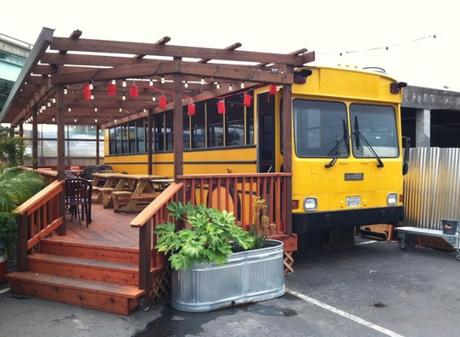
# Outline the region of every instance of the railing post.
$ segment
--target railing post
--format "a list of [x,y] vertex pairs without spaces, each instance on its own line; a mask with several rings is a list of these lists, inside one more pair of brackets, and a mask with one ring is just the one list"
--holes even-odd
[[27,247],[28,235],[29,235],[28,231],[28,218],[27,214],[22,214],[18,220],[18,242],[17,251],[18,271],[22,272],[28,270],[28,251]]
[[144,290],[147,297],[152,286],[152,282],[150,270],[151,270],[152,250],[152,220],[149,221],[139,228],[139,288]]
[[[57,170],[57,178],[60,182],[65,179],[65,116],[64,87],[61,85],[57,85],[57,112],[56,116],[57,128],[57,157],[58,161]],[[63,217],[63,223],[59,230],[59,235],[65,235],[66,228],[65,227],[65,184],[63,187],[63,192],[59,194],[58,199],[58,214]]]
[[[291,90],[291,85],[285,85],[283,89],[283,101],[282,105],[283,113],[283,168],[284,172],[291,173],[292,171],[292,116],[291,101],[292,97]],[[292,234],[292,179],[290,175],[285,178],[286,189],[285,202],[285,230],[287,234]]]

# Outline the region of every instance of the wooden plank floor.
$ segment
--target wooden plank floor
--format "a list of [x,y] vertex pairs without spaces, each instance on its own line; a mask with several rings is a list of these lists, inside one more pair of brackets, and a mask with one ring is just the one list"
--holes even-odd
[[53,235],[50,239],[58,241],[65,241],[81,243],[98,244],[122,248],[138,248],[138,237],[139,229],[130,227],[130,222],[137,214],[135,213],[113,212],[113,209],[105,209],[99,204],[93,204],[92,214],[93,222],[87,227],[83,220],[80,225],[77,219],[70,221],[70,217],[67,217],[66,226],[66,235],[62,236]]

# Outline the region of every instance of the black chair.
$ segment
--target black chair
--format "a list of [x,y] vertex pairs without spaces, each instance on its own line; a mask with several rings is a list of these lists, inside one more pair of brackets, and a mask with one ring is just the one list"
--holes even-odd
[[99,172],[98,171],[98,166],[94,165],[90,165],[86,167],[85,167],[84,171],[83,169],[82,178],[83,178],[87,180],[93,180],[93,173]]
[[109,171],[113,171],[112,167],[109,165],[100,165],[98,168],[98,172],[102,173],[103,172]]
[[65,204],[67,212],[71,215],[71,222],[74,218],[78,218],[80,223],[82,219],[85,220],[87,226],[92,222],[91,215],[91,201],[92,187],[91,183],[84,179],[78,178],[71,178],[65,180]]

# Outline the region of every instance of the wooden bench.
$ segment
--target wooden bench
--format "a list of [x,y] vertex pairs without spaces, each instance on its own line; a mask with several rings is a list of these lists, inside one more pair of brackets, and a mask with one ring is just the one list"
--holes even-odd
[[99,193],[102,197],[102,203],[104,208],[108,208],[112,207],[112,197],[111,195],[114,190],[114,188],[107,187],[103,187],[99,189]]
[[114,212],[117,212],[121,211],[121,207],[126,205],[129,201],[129,200],[133,193],[129,191],[114,191],[112,192],[112,196],[113,206]]
[[146,205],[152,201],[158,196],[159,196],[161,192],[151,192],[153,193],[132,194],[129,198],[127,203],[123,210],[126,212],[136,212],[140,211],[145,207],[142,207]]

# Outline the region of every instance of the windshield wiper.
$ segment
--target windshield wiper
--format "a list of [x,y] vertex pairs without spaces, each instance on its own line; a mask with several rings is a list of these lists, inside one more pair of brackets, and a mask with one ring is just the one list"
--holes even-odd
[[384,164],[381,159],[378,155],[375,150],[365,137],[359,130],[358,119],[356,115],[355,118],[354,123],[354,127],[355,131],[351,133],[355,135],[355,139],[356,149],[359,149],[360,145],[360,138],[370,150],[374,157],[377,161],[377,167],[382,168],[380,167],[384,167]]
[[327,156],[328,156],[335,152],[334,156],[329,163],[325,164],[325,168],[329,168],[333,167],[336,163],[338,159],[338,152],[339,146],[343,143],[345,143],[345,145],[348,151],[348,138],[349,140],[348,130],[344,119],[342,119],[343,132],[343,136],[338,140],[336,141],[335,145],[331,148],[327,154]]

